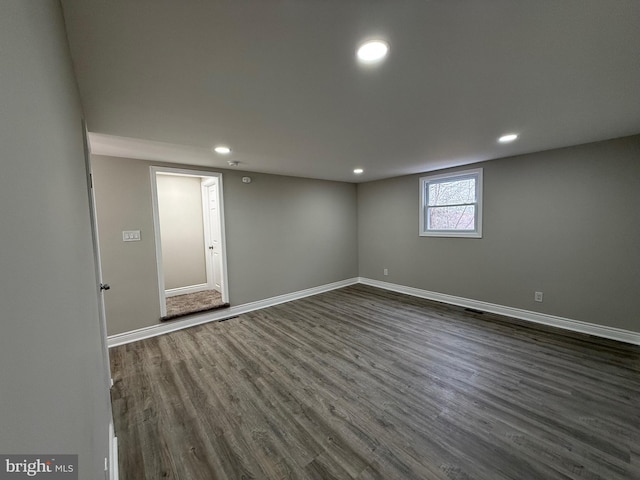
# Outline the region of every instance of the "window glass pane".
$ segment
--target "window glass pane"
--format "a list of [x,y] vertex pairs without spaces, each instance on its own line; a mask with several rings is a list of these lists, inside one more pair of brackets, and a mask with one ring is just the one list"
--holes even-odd
[[466,231],[475,231],[475,206],[470,205],[468,206],[442,207],[429,207],[427,210],[427,230],[443,230]]
[[470,203],[475,203],[476,199],[476,178],[469,178],[460,180],[428,183],[428,206],[457,204]]

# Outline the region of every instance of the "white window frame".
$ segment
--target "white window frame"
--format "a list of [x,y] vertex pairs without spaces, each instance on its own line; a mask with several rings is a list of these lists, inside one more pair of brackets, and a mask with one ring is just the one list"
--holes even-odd
[[[419,226],[419,236],[438,237],[475,238],[482,238],[482,209],[483,187],[483,168],[474,169],[443,174],[432,175],[420,177],[419,181],[420,193]],[[476,201],[465,205],[471,205],[475,206],[475,229],[466,231],[452,230],[427,230],[426,214],[428,206],[428,185],[432,183],[441,183],[467,179],[468,178],[476,178]]]

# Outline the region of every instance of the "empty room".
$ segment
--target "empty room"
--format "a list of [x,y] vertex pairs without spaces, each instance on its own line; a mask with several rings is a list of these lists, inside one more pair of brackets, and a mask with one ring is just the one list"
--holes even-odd
[[640,3],[630,0],[595,1],[233,0],[191,1],[9,0],[0,4],[1,260],[3,331],[0,341],[0,478],[45,477],[50,472],[67,479],[426,479],[431,480],[640,479]]

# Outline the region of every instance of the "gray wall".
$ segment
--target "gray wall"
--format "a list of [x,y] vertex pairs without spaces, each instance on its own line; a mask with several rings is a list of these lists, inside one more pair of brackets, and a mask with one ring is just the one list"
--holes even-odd
[[107,451],[110,408],[104,377],[106,366],[102,357],[96,283],[81,130],[81,107],[71,66],[59,2],[44,0],[5,0],[0,3],[0,162],[0,297],[2,328],[0,340],[0,451],[4,454],[79,454],[79,479],[104,479],[103,466]]
[[156,175],[158,204],[161,235],[163,266],[163,273],[166,290],[203,284],[207,283],[203,220],[201,179],[196,177]]
[[[238,305],[350,278],[357,276],[357,243],[356,186],[352,184],[218,169],[223,175],[223,187],[230,301],[231,305]],[[184,167],[140,160],[106,157],[93,155],[93,164],[104,279],[113,286],[106,296],[108,331],[110,335],[157,324],[160,317],[151,198],[150,165]],[[122,242],[121,230],[139,230],[143,239],[139,242]],[[249,185],[241,182],[242,175],[250,175],[253,180]]]
[[[484,168],[484,222],[482,239],[433,238],[418,236],[418,175],[402,177],[358,185],[358,202],[359,272],[361,276],[402,285],[609,326],[640,331],[640,177],[640,135],[620,139],[496,160],[476,165]],[[533,302],[534,291],[544,291],[544,303]],[[383,268],[389,268],[389,276],[383,276]]]

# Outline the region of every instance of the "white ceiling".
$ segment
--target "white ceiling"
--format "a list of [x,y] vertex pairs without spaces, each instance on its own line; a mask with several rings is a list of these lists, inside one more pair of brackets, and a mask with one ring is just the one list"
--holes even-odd
[[[71,51],[94,152],[222,167],[232,158],[244,170],[355,182],[366,181],[640,133],[640,0],[419,0],[232,0],[228,1],[62,0]],[[354,60],[357,43],[369,37],[383,38],[391,45],[388,59],[376,68],[363,68]],[[520,132],[520,140],[506,146],[496,143],[497,136],[510,132]],[[220,142],[232,147],[232,157],[220,157],[209,149]],[[366,172],[358,178],[351,171],[361,166]]]

